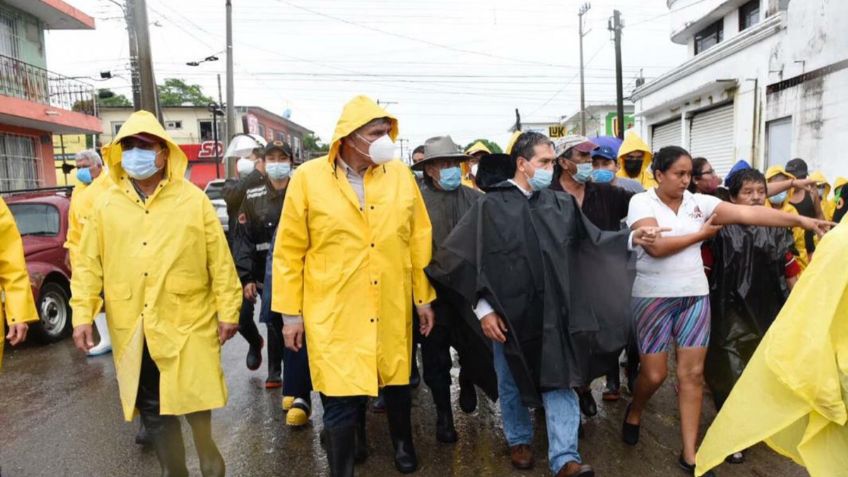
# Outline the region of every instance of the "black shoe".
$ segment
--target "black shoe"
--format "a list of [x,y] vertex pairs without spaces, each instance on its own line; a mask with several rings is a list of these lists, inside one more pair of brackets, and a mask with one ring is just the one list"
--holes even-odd
[[344,427],[329,429],[325,429],[326,445],[326,451],[331,477],[353,477],[354,473],[354,454],[355,426],[344,426]]
[[[695,476],[696,465],[692,464],[688,464],[684,459],[682,453],[679,457],[678,462],[679,467],[683,470],[689,475]],[[711,470],[709,470],[700,477],[716,477],[716,474]]]
[[597,405],[595,400],[590,389],[578,391],[579,401],[581,411],[585,416],[590,417],[597,415]]
[[457,442],[458,436],[454,426],[453,416],[451,410],[449,409],[443,411],[437,411],[436,436],[437,441],[449,444]]
[[146,448],[152,445],[152,438],[144,425],[143,420],[139,419],[140,424],[139,429],[135,437],[135,443],[142,446]]
[[459,405],[461,410],[466,413],[472,413],[476,410],[477,404],[477,394],[475,386],[472,382],[460,379],[459,384],[460,384]]
[[264,340],[260,337],[258,345],[256,346],[250,345],[246,358],[246,365],[249,370],[254,371],[260,368],[262,364],[262,354],[261,352],[264,345]]
[[622,440],[627,444],[633,446],[637,445],[639,440],[640,429],[640,425],[635,425],[627,423],[627,421],[632,403],[627,406],[624,416],[623,424],[622,429]]

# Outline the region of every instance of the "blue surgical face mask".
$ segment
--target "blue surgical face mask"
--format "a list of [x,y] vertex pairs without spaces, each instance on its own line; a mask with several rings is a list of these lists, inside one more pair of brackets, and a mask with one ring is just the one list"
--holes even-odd
[[131,178],[138,180],[143,180],[152,176],[158,172],[160,168],[156,166],[156,158],[157,154],[156,151],[137,148],[122,151],[122,157],[121,166]]
[[461,169],[457,165],[440,170],[439,186],[444,190],[449,191],[456,190],[461,184]]
[[552,170],[537,168],[534,173],[534,177],[529,177],[528,180],[531,187],[534,191],[540,191],[549,187],[550,187],[553,178],[553,174]]
[[82,168],[78,168],[76,174],[77,179],[82,183],[86,185],[90,184],[93,180],[89,166]]
[[781,205],[786,199],[788,195],[786,190],[782,192],[771,197],[770,196],[768,200],[774,205]]
[[576,164],[577,172],[572,176],[578,183],[584,183],[588,182],[591,178],[593,167],[591,163],[584,163],[580,164]]
[[615,176],[614,172],[608,169],[594,169],[591,174],[592,181],[598,183],[611,183]]
[[266,162],[265,167],[266,173],[271,180],[280,180],[284,179],[290,175],[291,169],[291,164],[286,162],[277,162],[279,163]]

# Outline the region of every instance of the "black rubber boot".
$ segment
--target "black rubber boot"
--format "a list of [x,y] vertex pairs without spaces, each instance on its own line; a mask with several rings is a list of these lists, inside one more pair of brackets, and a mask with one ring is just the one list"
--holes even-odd
[[431,389],[437,413],[436,430],[436,438],[439,442],[446,443],[455,443],[458,439],[457,433],[455,429],[451,405],[450,391],[449,387],[440,387],[432,388]]
[[145,427],[142,419],[139,419],[139,429],[135,437],[135,443],[142,446],[146,448],[152,445],[152,439]]
[[326,450],[331,477],[353,477],[354,473],[354,452],[355,426],[344,426],[336,428],[324,430],[326,441]]
[[411,400],[409,386],[392,386],[384,388],[387,414],[392,443],[395,451],[394,462],[396,468],[400,473],[407,474],[417,471],[418,462],[413,443],[411,429]]
[[356,464],[362,464],[367,460],[368,454],[368,450],[366,430],[366,406],[364,402],[358,407],[357,414],[357,420],[354,438],[354,460]]
[[142,417],[144,425],[151,438],[153,446],[160,464],[162,477],[188,477],[188,472],[186,467],[185,450],[179,420],[174,416],[147,415]]
[[225,462],[212,437],[211,428],[211,411],[205,411],[185,415],[192,429],[192,433],[199,460],[201,472],[204,477],[224,477],[226,472],[225,467]]

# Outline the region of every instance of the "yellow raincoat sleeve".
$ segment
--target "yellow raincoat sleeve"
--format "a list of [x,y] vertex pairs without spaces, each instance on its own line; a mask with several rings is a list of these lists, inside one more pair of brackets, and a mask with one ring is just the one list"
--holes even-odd
[[101,296],[103,288],[103,269],[101,253],[100,214],[95,212],[89,219],[82,232],[79,244],[72,259],[73,271],[71,281],[71,298],[70,302],[73,313],[73,327],[92,324],[95,316],[102,308],[103,302]]
[[[34,303],[33,295],[24,257],[22,241],[13,216],[4,201],[0,199],[0,252],[0,290],[5,293],[5,300],[0,311],[0,320],[5,314],[5,319],[8,325],[37,321],[38,317]],[[1,341],[5,336],[0,336]]]
[[203,204],[204,224],[206,239],[207,267],[211,282],[212,290],[216,299],[216,305],[219,322],[238,324],[240,310],[242,302],[242,289],[228,245],[217,215],[214,208],[209,200],[204,200]]
[[68,250],[72,269],[76,259],[76,255],[81,239],[82,224],[79,217],[80,197],[86,189],[81,188],[77,188],[72,195],[69,208],[68,217],[68,228],[66,236],[66,241],[63,246]]
[[410,248],[412,271],[412,287],[414,304],[418,306],[430,303],[436,299],[436,294],[423,269],[430,264],[432,256],[432,229],[426,207],[420,192],[412,177],[410,177],[411,185],[414,195],[412,225],[410,241]]
[[303,315],[304,264],[307,250],[310,244],[310,239],[307,221],[308,206],[306,198],[306,187],[304,174],[295,173],[292,177],[287,190],[276,238],[273,253],[272,286],[273,284],[271,310],[287,315]]

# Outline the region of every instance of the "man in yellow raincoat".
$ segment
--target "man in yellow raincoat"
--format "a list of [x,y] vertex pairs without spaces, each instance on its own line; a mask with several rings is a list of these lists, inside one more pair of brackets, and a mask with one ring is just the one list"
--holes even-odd
[[625,135],[623,142],[618,151],[619,169],[617,177],[628,178],[639,182],[645,190],[654,188],[657,185],[650,167],[653,156],[650,147],[633,131],[628,131]]
[[211,436],[211,410],[226,405],[227,393],[220,361],[221,345],[237,332],[241,289],[227,243],[213,206],[204,193],[184,178],[188,159],[149,112],[139,110],[126,121],[110,144],[103,149],[113,184],[99,198],[83,230],[71,285],[75,344],[86,352],[93,346],[91,324],[102,305],[101,290],[105,298],[106,314],[113,342],[113,352],[124,418],[131,421],[137,409],[152,440],[164,475],[187,475],[180,423],[176,416],[185,415],[191,426],[203,476],[224,476],[224,462]]
[[33,295],[29,277],[26,266],[21,238],[12,214],[2,198],[0,198],[0,288],[5,297],[0,304],[0,349],[0,367],[2,362],[5,339],[8,339],[13,346],[23,342],[26,338],[29,322],[38,321],[38,316],[34,303]]
[[787,302],[763,339],[741,377],[707,433],[697,455],[697,474],[701,475],[707,470],[720,464],[726,456],[764,441],[775,450],[807,468],[812,477],[848,477],[848,329],[848,239],[848,223],[842,223],[822,238],[814,260],[794,288]]
[[[78,252],[82,231],[98,197],[109,188],[111,181],[107,175],[103,173],[103,162],[96,150],[90,149],[76,154],[75,159],[78,183],[74,188],[70,204],[68,222],[69,222],[66,240],[64,247],[68,249],[72,272],[74,267],[75,256]],[[101,342],[89,351],[88,356],[98,356],[111,351],[111,341],[104,313],[99,313],[95,319],[95,325]]]
[[285,346],[298,351],[305,335],[309,351],[309,363],[314,389],[321,393],[324,406],[324,428],[331,476],[352,476],[354,460],[365,459],[365,396],[376,396],[379,388],[383,387],[397,470],[407,473],[418,468],[411,435],[409,379],[412,338],[412,299],[420,318],[422,335],[428,335],[433,325],[433,312],[429,305],[436,295],[423,271],[431,259],[431,225],[419,189],[408,167],[395,159],[393,141],[398,135],[397,120],[366,96],[353,98],[343,109],[327,156],[305,163],[292,175],[274,248],[272,309],[283,314]]

